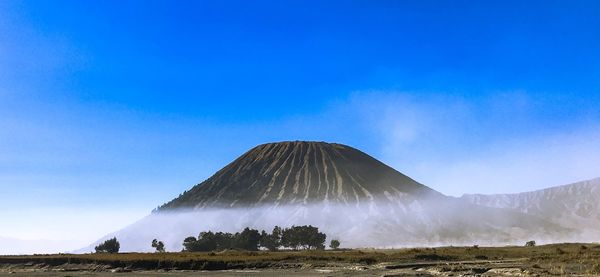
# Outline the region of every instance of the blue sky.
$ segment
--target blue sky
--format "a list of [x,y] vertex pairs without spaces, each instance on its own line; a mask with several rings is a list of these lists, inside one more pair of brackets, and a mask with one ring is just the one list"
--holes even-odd
[[[285,140],[318,140],[344,143],[359,148],[434,189],[447,194],[517,192],[553,186],[600,176],[600,50],[600,5],[595,1],[289,1],[48,1],[0,1],[0,217],[8,219],[0,223],[0,236],[31,238],[90,240],[131,222],[205,178],[248,149],[260,143]],[[104,224],[102,218],[112,218],[111,224]]]

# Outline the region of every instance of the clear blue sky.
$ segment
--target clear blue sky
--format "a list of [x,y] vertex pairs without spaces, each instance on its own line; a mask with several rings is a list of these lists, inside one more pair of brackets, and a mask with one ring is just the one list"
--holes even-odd
[[[0,218],[0,236],[31,238],[47,237],[87,240],[128,223],[204,179],[255,144],[284,140],[319,140],[344,143],[359,148],[425,184],[446,194],[515,192],[537,189],[600,176],[600,6],[597,1],[177,1],[31,1],[0,1]],[[63,229],[79,223],[76,234],[66,234]],[[102,224],[102,216],[116,218],[112,225]]]

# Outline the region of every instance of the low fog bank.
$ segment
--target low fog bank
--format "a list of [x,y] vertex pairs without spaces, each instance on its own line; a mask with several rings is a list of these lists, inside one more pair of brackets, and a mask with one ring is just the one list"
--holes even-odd
[[[325,203],[288,206],[264,206],[260,207],[184,210],[154,213],[119,231],[102,238],[98,242],[116,236],[121,243],[121,252],[152,252],[151,242],[154,238],[164,241],[167,251],[181,251],[183,239],[189,236],[197,236],[202,231],[219,231],[235,233],[247,227],[270,232],[274,226],[287,227],[294,225],[314,225],[327,235],[327,245],[331,239],[339,239],[343,247],[365,247],[388,248],[411,247],[429,247],[445,245],[523,245],[525,241],[534,240],[541,244],[557,242],[582,241],[600,241],[600,232],[591,228],[572,229],[529,215],[509,210],[477,206],[453,199],[442,201],[437,199],[433,201],[414,201],[406,205],[387,201],[375,201],[359,204],[337,204]],[[95,244],[75,252],[91,252]]]

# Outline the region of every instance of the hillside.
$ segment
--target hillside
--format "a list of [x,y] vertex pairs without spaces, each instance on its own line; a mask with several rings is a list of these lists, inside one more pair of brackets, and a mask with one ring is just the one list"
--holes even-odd
[[583,233],[589,234],[595,239],[600,239],[598,228],[600,225],[600,178],[535,191],[510,194],[498,194],[492,195],[470,194],[463,195],[461,199],[473,204],[489,207],[508,209],[526,214],[532,215],[560,225],[578,229]]

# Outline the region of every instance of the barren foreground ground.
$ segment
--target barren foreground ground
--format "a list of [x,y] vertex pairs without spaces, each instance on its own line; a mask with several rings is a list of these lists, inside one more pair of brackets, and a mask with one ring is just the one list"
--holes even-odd
[[210,253],[173,253],[151,254],[134,253],[110,254],[7,256],[0,256],[0,276],[112,276],[116,274],[127,276],[188,276],[192,275],[225,276],[343,276],[351,275],[364,276],[560,276],[568,275],[577,276],[600,276],[600,244],[555,244],[532,247],[451,247],[380,250],[301,251],[257,252],[229,251]]

